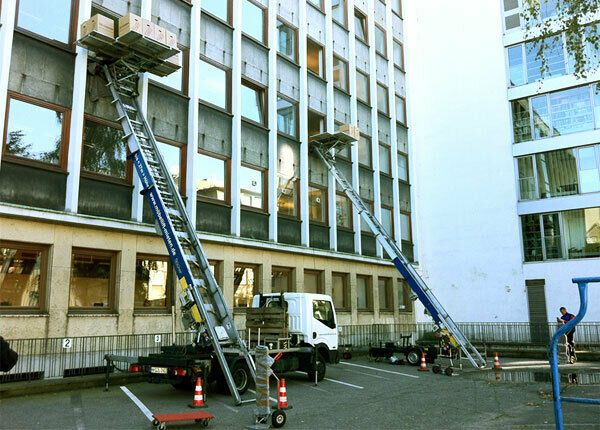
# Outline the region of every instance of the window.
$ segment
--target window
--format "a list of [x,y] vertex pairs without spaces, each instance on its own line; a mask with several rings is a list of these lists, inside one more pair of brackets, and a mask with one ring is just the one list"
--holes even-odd
[[264,10],[252,1],[250,0],[243,0],[242,21],[242,32],[263,43],[265,42],[264,33]]
[[380,310],[386,311],[391,311],[393,308],[392,300],[393,302],[392,293],[392,282],[391,278],[383,278],[379,277],[378,280],[379,305]]
[[243,117],[261,124],[264,123],[264,90],[247,84],[242,84],[241,95],[241,113]]
[[397,154],[398,162],[398,178],[403,181],[408,182],[409,182],[408,165],[408,157],[403,154],[399,153]]
[[264,203],[263,194],[264,189],[263,186],[263,180],[264,172],[245,166],[241,166],[239,172],[240,194],[240,201],[242,205],[259,209],[264,209],[263,201]]
[[510,85],[515,86],[521,85],[525,83],[525,76],[523,67],[524,65],[523,56],[522,45],[518,45],[507,48],[507,51],[509,67]]
[[322,46],[315,42],[310,39],[307,39],[307,69],[325,80],[324,57],[324,50]]
[[347,25],[346,16],[346,0],[332,0],[332,16],[334,20],[341,24],[345,27]]
[[392,10],[392,11],[398,15],[398,16],[402,17],[402,7],[401,0],[391,0],[392,6],[391,4]]
[[382,56],[387,57],[386,40],[386,34],[385,30],[384,30],[377,25],[375,25],[375,46],[376,52],[382,55]]
[[228,111],[228,96],[229,92],[228,85],[228,72],[212,64],[200,59],[199,64],[200,83],[199,94],[199,98],[204,101]]
[[519,189],[520,193],[520,200],[531,200],[537,198],[537,193],[534,170],[533,159],[531,156],[518,158]]
[[599,167],[600,163],[600,157],[596,155],[597,148],[593,147],[578,148],[579,162],[579,167],[580,189],[580,193],[596,192],[600,191],[600,171]]
[[82,158],[82,170],[89,172],[121,179],[126,181],[128,175],[127,168],[127,148],[126,143],[123,139],[123,133],[116,124],[108,123],[104,121],[100,122],[86,118],[84,122]]
[[371,167],[371,140],[367,137],[361,134],[358,143],[358,158],[359,164],[366,166]]
[[69,43],[70,35],[71,7],[72,8],[71,0],[56,0],[52,2],[52,7],[45,7],[37,0],[19,0],[18,4],[17,21],[16,25],[21,28],[32,32],[38,34],[51,40],[55,40],[65,44]]
[[411,223],[410,214],[405,212],[400,212],[400,224],[401,240],[412,243],[412,233],[411,228],[412,230]]
[[512,111],[514,142],[518,143],[531,140],[531,128],[529,108],[529,103],[528,99],[522,99],[520,100],[516,100],[512,102]]
[[271,291],[274,293],[280,293],[289,292],[293,291],[292,284],[292,277],[293,269],[289,268],[277,267],[272,267],[272,284]]
[[389,235],[393,237],[394,233],[393,218],[392,208],[390,207],[386,207],[382,206],[381,209],[381,223],[383,227],[388,234]]
[[21,158],[40,161],[45,163],[57,165],[66,164],[62,154],[66,151],[67,141],[68,113],[65,108],[51,107],[48,103],[33,104],[11,97],[10,96],[7,115],[7,125],[4,150],[5,154]]
[[357,10],[356,9],[354,14],[355,24],[355,34],[357,38],[367,43],[367,20],[366,16]]
[[278,132],[280,132],[297,138],[297,128],[298,104],[281,97],[277,97],[277,120]]
[[542,215],[543,236],[546,255],[546,259],[555,259],[562,258],[561,233],[561,229],[558,212],[551,214],[546,214]]
[[548,107],[548,101],[546,96],[539,96],[531,98],[531,106],[533,114],[534,138],[537,139],[544,138],[550,136],[552,132]]
[[[363,215],[361,215],[360,218],[360,226],[361,232],[366,233],[372,234],[373,233],[371,229],[365,220]],[[373,214],[374,212],[374,205],[373,201],[366,199],[363,196],[363,200],[370,213]],[[360,174],[361,174],[365,171],[361,171]]]
[[549,101],[552,118],[552,129],[555,135],[561,135],[589,130],[594,128],[594,115],[588,86],[565,90],[550,94]]
[[372,308],[371,280],[370,276],[357,275],[357,306],[358,310],[367,310]]
[[345,195],[337,194],[336,197],[336,222],[338,227],[344,227],[342,228],[352,229],[352,205],[349,199]]
[[335,315],[332,307],[332,303],[327,300],[313,300],[313,318],[321,323],[327,327],[331,329],[336,329]]
[[543,261],[543,250],[541,236],[541,229],[539,219],[539,215],[526,215],[521,217],[521,224],[524,253],[524,259],[526,262],[539,261]]
[[135,284],[134,297],[134,308],[137,310],[154,310],[158,309],[164,311],[171,305],[171,296],[173,287],[172,274],[172,269],[167,257],[145,256],[138,256],[136,260]]
[[347,92],[349,91],[348,84],[348,63],[343,60],[339,58],[334,56],[333,59],[333,82],[334,86]]
[[337,273],[333,272],[332,275],[332,294],[331,294],[334,306],[336,310],[340,310],[344,309],[349,310],[350,306],[349,299],[349,292],[348,281],[349,275],[344,273]]
[[385,87],[379,84],[377,84],[377,107],[380,112],[385,114],[387,115],[389,114],[388,101],[388,89]]
[[600,257],[600,208],[592,208],[588,209],[582,209],[563,212],[563,217],[567,251],[568,249],[568,258],[572,259],[581,258]]
[[557,40],[554,35],[543,40],[545,46],[543,54],[546,60],[546,69],[542,76],[542,60],[538,58],[538,54],[541,42],[530,42],[525,44],[526,63],[527,73],[527,82],[530,83],[543,79],[555,76],[561,76],[566,73],[565,52],[561,35],[559,35]]
[[320,10],[322,10],[323,6],[322,4],[322,0],[308,0],[308,2],[316,7]]
[[304,292],[307,293],[319,294],[323,292],[322,285],[322,279],[323,271],[308,270],[304,270]]
[[308,113],[308,134],[309,140],[313,136],[317,135],[325,131],[325,117],[319,113],[309,110]]
[[257,266],[242,264],[234,264],[234,308],[246,308],[251,306],[253,296],[259,293],[259,271]]
[[226,173],[226,160],[215,158],[210,156],[198,153],[197,156],[198,161],[197,162],[199,177],[196,186],[197,196],[222,201],[226,201],[227,194]]
[[278,140],[278,161],[277,178],[278,182],[277,199],[278,214],[296,217],[297,213],[298,187],[299,185],[298,177],[299,167],[299,146],[284,139]]
[[202,2],[202,10],[208,12],[214,16],[217,17],[226,22],[229,22],[229,6],[230,0],[211,0]]
[[408,132],[406,127],[398,123],[396,125],[397,136],[396,136],[398,151],[400,151],[406,154],[408,153]]
[[406,112],[406,101],[403,97],[395,96],[396,106],[396,119],[404,125],[408,124],[407,123]]
[[80,310],[108,311],[112,309],[115,281],[115,270],[116,254],[112,252],[106,252],[93,250],[77,249],[73,249],[72,256],[70,284],[69,299],[69,308]]
[[48,259],[47,248],[37,245],[21,243],[0,242],[0,310],[40,310],[44,307],[47,266]]
[[411,210],[410,186],[409,184],[403,182],[399,182],[399,203],[401,211],[410,212]]
[[379,144],[379,166],[380,172],[391,176],[391,150],[389,146]]
[[369,77],[365,74],[362,73],[357,70],[356,73],[356,94],[358,99],[370,105]]
[[400,312],[412,312],[412,307],[411,290],[407,282],[403,279],[397,279],[398,293],[398,307]]
[[289,59],[295,62],[297,61],[296,52],[296,30],[285,24],[280,21],[277,21],[278,39],[278,52]]
[[178,56],[178,62],[182,67],[175,71],[165,76],[158,76],[150,73],[150,78],[156,82],[179,91],[183,91],[183,79],[184,75],[183,71],[185,66],[184,59],[183,51],[181,51],[177,54]]
[[160,153],[172,178],[176,185],[178,190],[183,193],[184,191],[181,180],[182,179],[181,170],[181,148],[177,146],[158,141],[157,140],[157,145]]
[[404,51],[403,44],[395,40],[393,42],[393,47],[394,63],[402,70],[406,69],[405,68],[404,61]]
[[562,150],[536,154],[536,166],[538,177],[539,194],[541,198],[545,198],[562,196],[576,194],[580,191],[578,189],[577,166],[575,155],[573,150]]
[[326,223],[327,221],[327,206],[326,202],[327,196],[327,190],[322,188],[318,188],[313,186],[308,186],[309,200],[309,218],[311,222]]

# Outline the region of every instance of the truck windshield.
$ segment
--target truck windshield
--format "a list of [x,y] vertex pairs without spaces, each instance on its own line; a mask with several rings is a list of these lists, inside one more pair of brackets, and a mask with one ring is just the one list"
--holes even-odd
[[332,329],[336,327],[334,313],[333,308],[331,302],[324,300],[313,300],[313,314],[314,318],[322,323],[328,327]]

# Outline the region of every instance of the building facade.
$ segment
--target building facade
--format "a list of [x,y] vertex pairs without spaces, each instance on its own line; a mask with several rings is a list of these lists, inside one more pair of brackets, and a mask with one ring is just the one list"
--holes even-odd
[[172,271],[130,161],[111,100],[92,55],[75,44],[81,23],[98,12],[115,20],[131,12],[169,29],[178,36],[181,70],[163,79],[147,74],[141,79],[139,101],[159,142],[161,153],[174,177],[237,322],[243,327],[244,311],[254,293],[291,291],[331,293],[342,325],[415,321],[408,289],[349,203],[323,165],[309,153],[309,137],[348,123],[359,126],[362,139],[349,150],[338,155],[338,164],[409,257],[414,255],[412,199],[409,176],[412,159],[407,120],[403,21],[400,0],[281,0],[60,0],[47,7],[34,0],[0,3],[0,131],[0,325],[6,338],[78,336],[170,332],[171,306],[177,303]]
[[[409,99],[413,140],[419,142],[419,149],[415,154],[415,197],[418,204],[420,262],[426,277],[442,301],[458,321],[554,321],[561,305],[575,313],[579,303],[577,290],[570,280],[574,277],[600,275],[600,77],[598,52],[586,41],[586,49],[594,67],[584,79],[574,76],[574,62],[566,47],[564,36],[550,40],[544,54],[547,60],[547,71],[536,57],[537,49],[523,23],[521,0],[506,0],[482,7],[477,0],[465,0],[460,8],[428,1],[406,4],[407,32],[411,37],[410,44],[420,47],[406,61],[420,74],[410,84],[411,92],[419,95]],[[557,14],[557,1],[542,2],[541,19],[550,19]],[[586,320],[600,321],[600,307],[591,305]],[[590,303],[600,303],[600,289],[590,287]],[[588,24],[598,26],[599,16],[586,17]],[[455,31],[462,22],[469,31]]]

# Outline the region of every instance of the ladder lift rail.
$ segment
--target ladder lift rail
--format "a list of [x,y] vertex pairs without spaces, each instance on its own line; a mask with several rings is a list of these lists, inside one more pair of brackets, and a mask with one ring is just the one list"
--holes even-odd
[[470,362],[475,367],[484,367],[487,363],[477,350],[468,340],[437,299],[415,269],[406,258],[396,243],[387,233],[379,221],[370,212],[368,208],[349,182],[335,166],[335,158],[331,151],[332,146],[322,146],[315,144],[313,148],[337,181],[360,215],[375,235],[376,240],[380,243],[406,281],[430,314],[436,324],[441,327],[446,328],[461,348]]
[[[199,324],[194,322],[193,313],[195,304],[207,330],[230,391],[239,405],[241,400],[222,349],[213,320],[224,328],[231,342],[244,357],[253,379],[255,378],[254,364],[246,346],[239,336],[222,293],[209,267],[208,261],[190,221],[177,188],[158,149],[155,138],[135,99],[135,89],[130,86],[137,83],[137,72],[132,80],[130,75],[123,77],[124,85],[118,83],[119,68],[112,65],[112,73],[107,65],[103,65],[103,70],[124,131],[131,159],[142,184],[143,192],[148,201],[183,289],[180,299],[184,313],[191,327],[198,328]],[[122,101],[122,96],[130,99],[127,105]],[[210,301],[210,310],[204,301]]]

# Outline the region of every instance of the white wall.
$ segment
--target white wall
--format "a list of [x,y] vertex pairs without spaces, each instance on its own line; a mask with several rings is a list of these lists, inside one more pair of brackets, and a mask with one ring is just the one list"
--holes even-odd
[[[404,2],[407,33],[410,37],[407,48],[408,85],[411,91],[408,109],[412,111],[413,181],[415,189],[419,261],[425,279],[455,321],[528,321],[527,304],[521,260],[521,247],[516,204],[517,200],[510,134],[500,3],[464,0],[459,3],[422,0],[417,2]],[[428,320],[420,311],[416,318]]]

